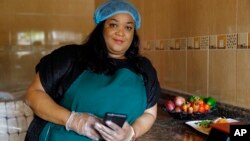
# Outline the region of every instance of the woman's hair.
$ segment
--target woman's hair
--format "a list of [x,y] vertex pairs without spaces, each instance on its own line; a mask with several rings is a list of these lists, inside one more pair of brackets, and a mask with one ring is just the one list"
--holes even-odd
[[[103,36],[104,25],[105,21],[103,21],[98,24],[88,37],[83,44],[82,52],[81,57],[81,62],[82,66],[84,69],[88,69],[97,73],[101,73],[112,74],[115,70],[114,62],[113,62],[112,58],[110,58],[108,54],[108,50]],[[125,55],[126,57],[137,73],[140,73],[141,68],[139,62],[145,57],[142,57],[139,53],[139,48],[140,42],[139,37],[136,31],[137,30],[134,30],[134,34],[132,42],[129,48],[126,52]]]

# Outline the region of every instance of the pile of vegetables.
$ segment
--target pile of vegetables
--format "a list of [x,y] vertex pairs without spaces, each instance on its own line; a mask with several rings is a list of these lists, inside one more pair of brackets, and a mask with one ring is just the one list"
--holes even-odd
[[198,96],[191,96],[186,99],[184,97],[180,96],[176,96],[173,100],[166,100],[165,103],[165,107],[167,111],[183,112],[192,113],[197,113],[195,112],[203,113],[207,112],[214,108],[215,108],[216,104],[216,99],[212,97],[208,97],[206,98]]

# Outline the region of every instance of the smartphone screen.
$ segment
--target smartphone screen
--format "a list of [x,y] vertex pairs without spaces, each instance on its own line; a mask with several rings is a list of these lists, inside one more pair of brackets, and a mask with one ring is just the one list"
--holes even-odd
[[107,120],[108,121],[111,121],[121,127],[122,127],[127,118],[127,115],[126,114],[112,113],[106,113],[104,119],[105,124]]

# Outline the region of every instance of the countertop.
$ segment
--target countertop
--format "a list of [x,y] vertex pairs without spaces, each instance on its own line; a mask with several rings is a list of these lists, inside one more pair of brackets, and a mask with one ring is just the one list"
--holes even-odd
[[[208,136],[204,134],[199,132],[193,128],[185,124],[185,122],[190,121],[192,121],[192,119],[188,120],[182,120],[173,118],[173,117],[163,110],[164,101],[167,99],[172,99],[175,94],[169,92],[161,95],[161,97],[158,103],[158,114],[157,119],[152,128],[145,134],[141,137],[136,140],[139,141],[205,141]],[[245,109],[221,103],[217,103],[217,110],[210,114],[198,120],[208,119],[211,120],[217,119],[215,118],[221,117],[232,118],[245,123],[250,124],[250,111],[249,109]]]
[[188,120],[181,120],[175,119],[161,109],[161,107],[158,107],[158,116],[156,121],[150,131],[138,139],[138,141],[203,141],[206,139],[207,135],[200,133],[197,131],[186,125],[185,122]]
[[[186,121],[191,121],[189,120],[183,120],[175,119],[162,109],[162,107],[158,106],[158,116],[156,121],[151,129],[151,130],[141,137],[136,140],[139,141],[205,141],[208,136],[204,134],[197,131],[191,127],[185,124]],[[218,117],[221,117],[220,113],[216,112],[214,112],[214,113],[210,115],[203,118],[201,119],[214,119]],[[234,119],[245,122],[250,123],[250,118],[245,118],[235,117]]]

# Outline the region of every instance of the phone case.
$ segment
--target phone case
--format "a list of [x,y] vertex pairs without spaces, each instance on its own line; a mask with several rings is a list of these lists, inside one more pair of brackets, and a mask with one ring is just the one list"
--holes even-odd
[[104,119],[105,124],[107,120],[108,121],[111,121],[121,127],[122,127],[127,118],[127,115],[123,114],[115,113],[106,113]]

